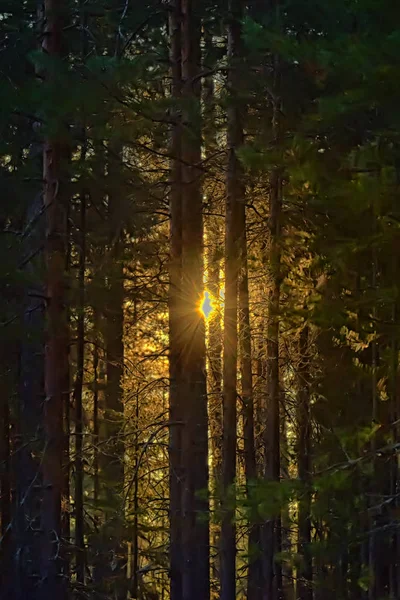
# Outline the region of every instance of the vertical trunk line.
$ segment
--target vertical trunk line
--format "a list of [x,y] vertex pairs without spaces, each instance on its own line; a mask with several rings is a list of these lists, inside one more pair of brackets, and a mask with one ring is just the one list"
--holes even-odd
[[239,237],[239,204],[244,207],[245,193],[242,170],[237,155],[237,150],[243,143],[243,130],[241,108],[239,104],[238,92],[240,83],[239,61],[241,57],[241,29],[242,7],[241,0],[229,0],[228,59],[230,66],[227,79],[227,85],[230,96],[230,103],[227,110],[227,141],[228,161],[226,183],[226,192],[225,267],[225,285],[223,359],[223,463],[222,481],[223,485],[221,541],[221,600],[229,600],[236,596],[236,540],[235,507],[236,493],[235,489],[236,471],[237,419],[237,366],[238,344],[238,298],[240,242]]
[[[47,325],[45,349],[45,381],[44,424],[45,444],[43,460],[43,480],[42,523],[43,533],[41,558],[42,596],[44,600],[56,598],[62,599],[66,597],[66,584],[62,559],[61,516],[61,498],[63,487],[63,408],[67,400],[68,391],[64,388],[68,377],[68,335],[66,313],[65,280],[66,232],[66,166],[67,154],[65,144],[61,141],[60,128],[58,132],[45,140],[43,158],[43,173],[44,187],[43,198],[46,215],[46,231],[44,252],[47,270],[46,275],[46,292],[47,300],[46,309]],[[62,43],[65,12],[66,8],[62,0],[45,0],[45,34],[43,40],[43,50],[54,59],[62,59]],[[56,72],[52,66],[45,73],[46,83],[55,85]]]
[[309,347],[309,329],[306,323],[300,332],[299,341],[298,391],[297,398],[298,446],[298,477],[303,486],[302,495],[299,501],[298,518],[298,553],[301,558],[301,564],[298,571],[297,584],[297,597],[301,600],[312,600],[313,595],[312,586],[313,573],[312,568],[312,556],[310,551],[311,539],[311,460],[310,454],[311,450],[310,396]]
[[182,501],[183,517],[182,537],[184,558],[184,567],[182,585],[184,600],[207,600],[210,594],[209,543],[208,455],[208,422],[206,376],[205,324],[199,309],[204,288],[202,183],[199,165],[201,160],[202,128],[200,105],[201,91],[201,81],[198,75],[201,61],[200,46],[201,25],[196,11],[199,6],[192,0],[182,0],[182,100],[183,104],[182,167],[182,301],[183,311],[180,331],[184,345],[182,371],[184,425],[182,443],[184,476]]
[[171,153],[172,157],[170,167],[171,178],[170,199],[170,251],[169,274],[169,373],[170,380],[169,399],[169,414],[172,425],[169,431],[169,495],[170,544],[169,549],[170,573],[170,592],[171,600],[182,600],[183,555],[182,540],[182,482],[183,478],[182,457],[182,427],[179,423],[183,421],[182,408],[182,339],[180,333],[182,313],[181,309],[182,297],[182,169],[181,164],[182,156],[182,131],[179,106],[181,99],[182,78],[181,69],[181,0],[175,0],[169,15],[170,57],[172,82],[171,87],[171,99],[175,103],[171,139]]

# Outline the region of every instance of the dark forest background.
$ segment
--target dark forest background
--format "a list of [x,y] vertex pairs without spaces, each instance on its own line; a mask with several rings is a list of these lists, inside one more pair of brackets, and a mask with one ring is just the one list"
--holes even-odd
[[211,600],[379,600],[400,598],[400,285],[400,4],[389,0],[77,0],[0,0],[0,587],[1,600]]

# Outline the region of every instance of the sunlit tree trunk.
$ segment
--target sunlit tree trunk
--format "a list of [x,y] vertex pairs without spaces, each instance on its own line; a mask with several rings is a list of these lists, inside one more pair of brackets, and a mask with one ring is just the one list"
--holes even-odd
[[182,0],[182,38],[183,122],[182,153],[183,160],[182,177],[182,293],[183,311],[180,331],[184,342],[182,370],[184,423],[182,444],[184,473],[183,490],[183,551],[184,555],[183,600],[207,600],[210,594],[209,551],[208,450],[208,426],[205,347],[205,324],[198,308],[203,294],[203,225],[201,172],[199,165],[201,158],[201,125],[200,102],[201,88],[199,74],[200,56],[200,22],[196,11],[199,5],[191,0]]
[[170,225],[169,301],[169,372],[170,378],[169,401],[169,412],[171,423],[169,445],[170,477],[169,481],[170,497],[170,587],[171,600],[182,600],[183,557],[182,542],[182,457],[182,367],[182,314],[181,310],[182,298],[182,170],[181,166],[182,136],[179,105],[182,85],[181,76],[181,0],[175,0],[169,15],[170,57],[172,82],[171,91],[172,100],[175,104],[174,116],[171,137],[171,158]]
[[[209,322],[208,337],[208,387],[210,434],[210,446],[212,470],[212,481],[210,486],[213,499],[213,505],[211,509],[215,513],[220,510],[220,499],[222,468],[222,321],[219,303],[220,293],[222,284],[220,275],[221,263],[220,251],[211,241],[214,229],[210,229],[210,246],[208,260],[208,289],[216,305],[215,309]],[[213,584],[219,586],[220,557],[220,528],[219,523],[212,523],[211,536],[212,572]]]
[[[208,370],[208,397],[210,440],[210,461],[212,468],[210,480],[211,512],[216,515],[220,508],[220,500],[222,465],[222,315],[220,299],[222,285],[221,266],[223,255],[220,236],[220,217],[216,217],[212,214],[208,217],[206,226],[207,258],[207,288],[214,306],[208,324],[208,339],[207,348]],[[210,73],[204,77],[202,89],[203,109],[203,131],[205,163],[210,172],[206,179],[206,198],[211,212],[217,212],[220,204],[213,196],[214,183],[212,170],[213,166],[213,159],[218,149],[215,121],[216,117],[216,104],[214,75]],[[220,524],[213,520],[211,526],[211,555],[212,577],[211,586],[214,590],[219,588],[220,574]],[[214,20],[204,23],[203,42],[203,72],[207,72],[215,68],[215,50],[212,30],[214,25]]]

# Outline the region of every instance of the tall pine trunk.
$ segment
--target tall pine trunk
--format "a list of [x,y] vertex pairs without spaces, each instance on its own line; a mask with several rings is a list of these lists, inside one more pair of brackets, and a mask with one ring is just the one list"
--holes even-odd
[[[274,172],[271,179],[269,228],[270,234],[269,266],[271,277],[271,284],[268,302],[269,307],[267,333],[267,360],[266,367],[267,389],[266,424],[264,434],[265,468],[265,476],[267,481],[279,483],[280,479],[280,380],[279,357],[279,315],[280,293],[280,249],[279,245],[280,229],[281,195],[281,184],[279,174]],[[280,517],[275,515],[270,517],[264,525],[263,540],[264,570],[264,591],[263,600],[271,600],[281,597],[279,588],[281,584],[280,567],[274,559],[274,554],[280,552]]]
[[231,0],[229,7],[231,16],[228,32],[228,59],[230,63],[228,74],[228,89],[230,96],[230,102],[227,113],[227,129],[228,163],[226,187],[225,262],[225,289],[223,355],[223,468],[222,479],[223,485],[221,541],[221,600],[228,600],[236,596],[236,549],[235,496],[237,425],[237,361],[238,339],[237,326],[238,304],[239,248],[238,213],[240,203],[244,203],[244,187],[241,167],[236,152],[243,142],[242,117],[237,96],[239,82],[238,62],[240,58],[241,38],[240,20],[242,15],[242,5],[240,0]]
[[[244,462],[247,493],[249,501],[252,501],[251,491],[252,485],[256,482],[257,472],[255,441],[252,360],[249,297],[247,253],[246,217],[245,202],[239,204],[239,232],[240,254],[239,293],[239,324],[241,383],[244,445]],[[250,511],[248,546],[247,600],[257,600],[261,593],[261,558],[259,553],[260,531],[256,511]]]
[[79,251],[77,319],[77,368],[74,395],[75,405],[75,537],[76,559],[76,577],[78,584],[84,585],[85,575],[84,517],[84,501],[83,497],[84,479],[83,454],[83,396],[85,345],[85,276],[86,248],[86,204],[87,200],[85,191],[83,191],[80,198]]
[[[68,377],[68,335],[66,313],[66,285],[65,278],[67,194],[66,189],[66,174],[67,150],[62,138],[61,125],[57,132],[45,139],[43,156],[44,204],[46,219],[46,232],[44,249],[46,265],[46,316],[45,367],[44,436],[45,444],[42,462],[43,478],[43,497],[41,507],[42,534],[41,547],[41,599],[46,600],[66,598],[66,580],[63,573],[61,526],[61,498],[63,486],[63,456],[64,444],[63,415],[68,392],[65,388]],[[63,30],[65,23],[66,4],[62,0],[45,0],[45,32],[42,50],[55,61],[47,69],[45,75],[46,82],[50,89],[57,85],[55,64],[62,56]]]
[[[108,155],[107,197],[108,203],[108,242],[106,254],[106,271],[105,275],[106,297],[104,312],[104,336],[106,383],[104,397],[104,410],[99,430],[100,443],[104,443],[99,454],[100,481],[100,500],[105,504],[104,515],[102,556],[96,572],[96,579],[103,592],[113,592],[117,599],[125,598],[127,585],[126,576],[126,550],[123,545],[124,539],[123,535],[125,519],[124,482],[125,478],[125,446],[122,434],[124,418],[123,384],[124,372],[124,235],[121,224],[121,199],[115,189],[119,181],[122,150],[121,145],[113,140],[109,142]],[[110,557],[114,558],[112,566]]]
[[1,538],[0,551],[0,589],[11,595],[12,585],[11,573],[12,575],[11,518],[11,451],[10,428],[11,423],[10,406],[10,400],[12,396],[13,382],[13,375],[15,376],[14,366],[10,358],[10,351],[6,344],[2,340],[0,348],[0,357],[1,362],[0,371],[0,462],[0,513],[1,525],[0,534]]
[[302,495],[299,501],[298,516],[298,554],[301,558],[297,579],[297,597],[301,600],[312,600],[313,595],[312,586],[313,575],[312,570],[311,541],[311,491],[310,487],[311,481],[310,473],[311,465],[311,433],[310,410],[310,377],[309,344],[309,330],[308,325],[304,325],[300,333],[299,344],[298,386],[297,401],[298,453],[298,477],[303,486]]
[[[270,285],[268,297],[268,315],[267,332],[266,365],[267,392],[266,396],[266,426],[264,430],[265,471],[265,479],[279,485],[281,468],[280,459],[280,357],[279,349],[281,272],[281,249],[280,245],[281,227],[282,192],[282,179],[279,167],[275,167],[271,172],[269,198],[269,219],[268,223],[269,237],[268,266],[270,278]],[[263,567],[264,583],[263,600],[279,600],[282,596],[282,571],[280,563],[273,558],[281,552],[281,520],[280,515],[272,515],[263,526]],[[272,105],[272,120],[271,129],[273,144],[278,146],[280,135],[280,128],[279,124],[280,108],[279,92],[280,68],[278,56],[273,56],[274,99]],[[277,16],[279,0],[274,0],[272,6]]]
[[200,21],[196,13],[197,4],[192,0],[182,0],[182,71],[183,87],[182,186],[182,291],[183,312],[180,331],[184,343],[182,367],[183,396],[182,400],[184,425],[182,443],[184,475],[182,504],[184,569],[182,583],[184,600],[207,600],[210,594],[209,551],[208,447],[208,424],[205,345],[205,324],[198,308],[203,294],[203,221],[201,171],[199,167],[201,159],[201,127],[200,104],[201,87],[199,75],[200,56]]
[[182,391],[182,370],[181,366],[182,358],[181,312],[182,280],[182,172],[181,168],[182,134],[179,114],[179,105],[182,85],[181,76],[181,0],[175,0],[169,15],[170,57],[172,82],[171,91],[172,101],[176,104],[174,108],[174,120],[171,137],[171,156],[170,225],[169,301],[169,375],[170,379],[169,400],[169,414],[171,423],[169,445],[170,535],[170,590],[171,600],[182,600],[183,557],[182,542]]

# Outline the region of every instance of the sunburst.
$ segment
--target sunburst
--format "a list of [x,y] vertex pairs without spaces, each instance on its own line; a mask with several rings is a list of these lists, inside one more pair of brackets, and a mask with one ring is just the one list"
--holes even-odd
[[200,303],[200,307],[199,308],[201,313],[206,321],[208,321],[211,317],[215,309],[215,305],[212,298],[211,294],[206,290],[204,293]]

